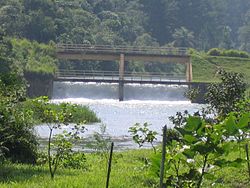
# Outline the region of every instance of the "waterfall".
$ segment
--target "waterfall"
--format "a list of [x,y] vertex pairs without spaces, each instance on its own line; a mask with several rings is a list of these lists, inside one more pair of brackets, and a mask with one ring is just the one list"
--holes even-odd
[[[101,83],[97,83],[69,82],[54,82],[53,93],[53,99],[81,98],[95,100],[100,100],[107,99],[118,100],[118,84]],[[157,85],[147,84],[143,85],[139,84],[124,84],[124,101],[136,100],[147,101],[147,100],[158,101],[188,101],[184,96],[184,92],[187,90],[187,86],[169,85]]]

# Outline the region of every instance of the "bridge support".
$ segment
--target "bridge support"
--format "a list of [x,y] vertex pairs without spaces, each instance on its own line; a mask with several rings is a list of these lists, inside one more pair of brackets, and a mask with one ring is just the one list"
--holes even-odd
[[123,101],[124,99],[124,68],[125,60],[125,56],[124,54],[120,54],[119,70],[119,101]]
[[193,72],[192,74],[192,64],[191,59],[187,62],[186,67],[186,78],[187,82],[192,82],[192,78],[193,80],[192,76]]

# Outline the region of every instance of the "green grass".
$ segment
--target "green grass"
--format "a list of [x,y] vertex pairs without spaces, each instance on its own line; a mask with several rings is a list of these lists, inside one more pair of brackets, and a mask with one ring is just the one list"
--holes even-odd
[[[47,166],[36,166],[12,164],[7,164],[0,166],[0,187],[3,188],[67,188],[101,188],[105,187],[107,170],[107,164],[105,158],[100,155],[94,154],[87,154],[87,163],[86,161],[87,170],[59,169],[54,180],[50,180],[50,175]],[[110,188],[135,188],[158,187],[159,178],[150,176],[149,168],[144,168],[144,159],[149,158],[154,154],[152,150],[132,150],[134,151],[118,152],[114,153],[110,183]],[[250,186],[246,169],[246,164],[239,168],[216,168],[212,171],[216,177],[217,181],[206,180],[202,187],[214,187],[233,188],[237,187],[242,188],[246,188]],[[239,152],[234,152],[231,157],[232,159],[240,155],[244,157],[243,153]]]
[[193,74],[193,80],[196,82],[215,82],[219,81],[219,80],[216,73],[218,70],[222,68],[227,71],[243,73],[245,77],[247,83],[250,84],[250,59],[248,58],[239,58],[225,57],[209,56],[204,53],[198,52],[196,52],[192,54]]
[[[71,187],[80,188],[101,188],[105,187],[107,170],[106,171],[107,164],[104,158],[103,159],[100,155],[90,154],[87,157],[87,162],[88,170],[59,169],[56,175],[54,180],[51,180],[47,166],[40,166],[18,165],[12,164],[6,165],[1,167],[0,172],[0,187],[3,188],[38,188],[42,187],[49,188],[67,188]],[[148,171],[140,167],[144,164],[140,158],[147,157],[152,154],[152,151],[146,150],[141,151],[137,150],[138,151],[131,151],[123,153],[115,153],[112,168],[110,183],[110,187],[116,188],[135,187],[141,188],[146,187],[152,187],[151,181],[156,181],[153,179],[148,179]]]

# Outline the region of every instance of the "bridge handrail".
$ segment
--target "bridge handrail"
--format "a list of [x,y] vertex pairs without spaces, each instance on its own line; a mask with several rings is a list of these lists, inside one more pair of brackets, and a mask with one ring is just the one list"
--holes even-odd
[[[65,70],[61,69],[57,71],[56,70],[56,75],[61,74],[75,74],[79,75],[84,74],[88,74],[99,75],[97,74],[106,75],[119,75],[119,71],[109,71],[91,70]],[[175,74],[171,73],[157,72],[132,72],[126,71],[125,70],[124,75],[134,75],[153,76],[177,76],[181,75],[182,76],[186,76],[183,74]]]
[[142,53],[161,54],[175,54],[188,55],[188,51],[187,48],[183,48],[163,47],[158,47],[140,46],[142,47],[134,46],[120,46],[100,45],[91,45],[73,44],[57,44],[57,50],[58,52],[73,51],[77,51],[100,52],[127,53]]
[[[107,79],[115,80],[119,80],[119,76],[120,76],[118,71],[102,71],[82,70],[58,70],[56,73],[56,77],[59,78],[77,78],[106,80]],[[177,81],[176,80],[182,81],[186,79],[185,75],[182,74],[178,75],[166,73],[155,74],[155,72],[149,74],[149,72],[125,72],[123,76],[124,76],[124,80],[161,80],[165,79]]]

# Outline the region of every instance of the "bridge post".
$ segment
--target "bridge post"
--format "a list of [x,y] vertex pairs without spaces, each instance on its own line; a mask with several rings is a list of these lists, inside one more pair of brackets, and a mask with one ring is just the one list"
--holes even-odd
[[123,101],[124,99],[124,70],[125,56],[124,54],[120,54],[119,70],[119,101]]
[[192,82],[192,74],[193,76],[192,69],[192,64],[191,59],[187,62],[186,67],[186,78],[187,82]]

